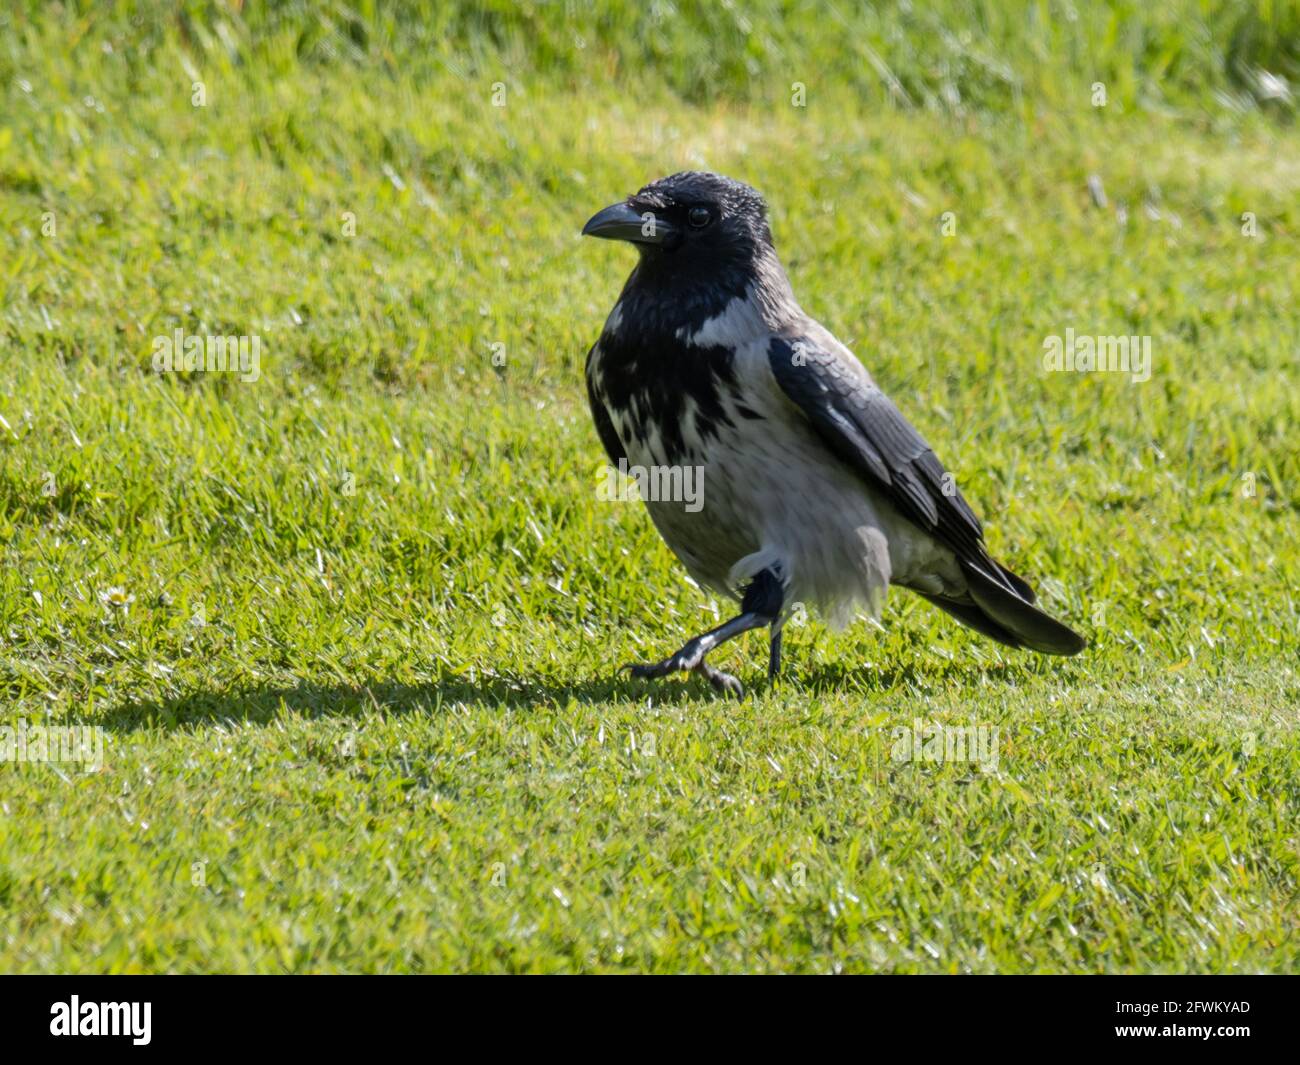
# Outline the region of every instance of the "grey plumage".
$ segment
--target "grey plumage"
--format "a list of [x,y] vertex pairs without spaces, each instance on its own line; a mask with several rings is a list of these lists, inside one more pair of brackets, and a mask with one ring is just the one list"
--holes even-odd
[[778,663],[781,627],[796,601],[817,608],[837,625],[862,608],[878,615],[889,583],[907,586],[971,627],[1005,644],[1059,654],[1077,653],[1085,641],[1035,606],[1032,588],[988,555],[978,519],[931,448],[846,348],[799,307],[772,245],[761,198],[749,187],[712,174],[686,173],[661,180],[594,217],[584,232],[634,241],[642,254],[589,357],[586,370],[588,393],[599,436],[611,460],[644,466],[697,465],[704,470],[704,506],[693,514],[678,501],[648,501],[649,514],[666,542],[700,584],[743,601],[739,627],[656,665],[635,670],[650,677],[679,668],[698,668],[720,689],[736,691],[740,684],[704,664],[703,655],[721,640],[762,623],[773,629],[772,673]]

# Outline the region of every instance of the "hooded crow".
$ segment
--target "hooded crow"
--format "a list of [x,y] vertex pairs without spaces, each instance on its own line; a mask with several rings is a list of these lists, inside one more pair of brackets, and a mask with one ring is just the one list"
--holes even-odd
[[683,172],[658,180],[588,220],[582,234],[634,243],[640,256],[586,361],[586,383],[595,425],[610,462],[621,468],[699,472],[702,502],[643,495],[655,527],[698,584],[741,602],[738,616],[701,635],[661,662],[628,667],[640,678],[697,670],[719,691],[743,695],[740,681],[706,663],[707,653],[742,632],[770,628],[769,681],[778,674],[783,626],[797,602],[816,608],[837,628],[863,608],[878,617],[889,584],[910,588],[973,629],[1008,646],[1064,655],[1079,653],[1086,641],[1037,607],[1031,585],[989,556],[980,522],[931,448],[845,346],[800,308],[773,246],[764,199],[751,187],[711,172]]

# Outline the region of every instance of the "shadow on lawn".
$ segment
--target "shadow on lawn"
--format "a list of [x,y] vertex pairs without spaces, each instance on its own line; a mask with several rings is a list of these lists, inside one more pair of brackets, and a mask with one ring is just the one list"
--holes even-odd
[[[461,704],[513,709],[576,702],[586,704],[613,701],[642,702],[652,698],[658,706],[721,700],[702,678],[685,676],[656,681],[633,680],[622,673],[583,681],[562,683],[540,678],[482,677],[475,680],[459,675],[417,684],[386,682],[324,684],[305,681],[293,687],[267,686],[197,691],[173,698],[124,703],[108,711],[97,723],[112,731],[129,732],[151,727],[169,729],[227,721],[262,723],[271,722],[282,709],[305,717],[354,716],[377,712],[388,714],[439,713]],[[1016,683],[1015,674],[984,662],[916,661],[880,669],[837,663],[818,665],[806,673],[791,665],[775,693],[799,696],[878,695],[899,688],[920,693],[946,681]],[[740,674],[747,685],[747,701],[765,695],[769,689],[761,673]]]
[[[614,699],[636,699],[642,689],[628,681],[608,679],[572,684],[562,684],[487,676],[475,682],[461,676],[415,684],[404,684],[384,681],[330,684],[304,682],[293,687],[273,686],[240,688],[218,691],[198,691],[174,698],[126,703],[106,713],[99,723],[111,730],[125,732],[151,727],[173,728],[225,721],[267,723],[283,710],[307,717],[336,716],[358,717],[367,713],[403,714],[443,712],[459,704],[486,704],[506,710],[549,703],[592,702]],[[690,697],[691,691],[674,692],[676,702]],[[667,690],[664,701],[671,700]]]

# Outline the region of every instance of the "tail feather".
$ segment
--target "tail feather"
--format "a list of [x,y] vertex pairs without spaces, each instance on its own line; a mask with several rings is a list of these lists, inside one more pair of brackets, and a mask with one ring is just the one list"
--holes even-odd
[[998,573],[1002,577],[1012,586],[1012,590],[1016,592],[1020,598],[1031,604],[1036,603],[1036,594],[1027,581],[1017,575],[995,560],[991,560],[996,568]]
[[1005,645],[1016,648],[1024,648],[1024,643],[982,611],[978,605],[968,600],[956,600],[924,592],[917,593],[967,626]]
[[[1086,641],[1067,626],[1051,617],[1033,605],[1033,594],[1026,582],[990,559],[987,565],[962,559],[960,564],[967,581],[969,595],[975,607],[995,626],[1007,632],[1023,646],[1048,654],[1073,655],[1086,648]],[[982,627],[962,617],[968,624],[997,638]],[[1028,597],[1022,593],[1021,588],[1028,590]]]

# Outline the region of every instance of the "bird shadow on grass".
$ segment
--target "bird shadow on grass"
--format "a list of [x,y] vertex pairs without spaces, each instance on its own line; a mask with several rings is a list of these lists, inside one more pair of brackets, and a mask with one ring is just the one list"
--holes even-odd
[[[417,683],[374,681],[327,683],[304,681],[296,685],[233,686],[216,690],[198,690],[174,697],[126,702],[107,710],[95,722],[110,731],[125,733],[151,728],[184,729],[219,723],[266,724],[284,712],[304,717],[359,717],[374,713],[389,715],[437,714],[462,706],[486,706],[507,711],[550,705],[653,701],[658,706],[722,700],[701,677],[683,676],[648,682],[617,673],[587,680],[563,682],[543,677],[482,676],[474,678],[458,675]],[[881,669],[834,664],[793,671],[772,690],[761,675],[744,676],[748,689],[747,702],[771,692],[805,698],[882,694],[899,689],[921,691],[941,683],[990,681],[1017,682],[1003,670],[989,668],[987,664],[946,662],[921,663],[911,662]]]
[[306,717],[359,717],[376,712],[388,715],[438,714],[462,705],[510,710],[571,703],[635,702],[653,698],[657,704],[674,704],[710,698],[711,690],[705,682],[692,679],[651,684],[617,676],[565,683],[538,678],[456,677],[413,684],[379,681],[329,684],[306,682],[293,686],[256,686],[197,691],[170,698],[125,702],[97,717],[96,723],[114,732],[130,732],[149,728],[178,729],[227,722],[266,724],[284,712]]

